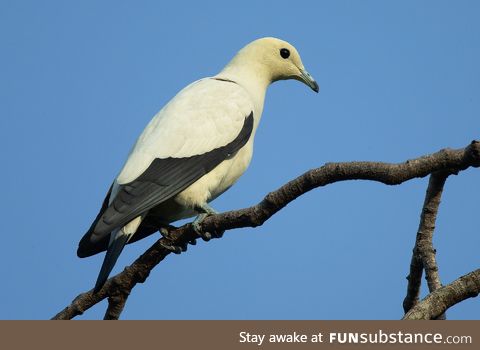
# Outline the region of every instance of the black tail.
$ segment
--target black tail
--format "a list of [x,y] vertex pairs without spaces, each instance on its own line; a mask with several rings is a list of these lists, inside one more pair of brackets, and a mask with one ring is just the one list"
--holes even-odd
[[125,234],[122,229],[112,232],[116,236],[111,240],[100,271],[94,288],[94,292],[98,292],[102,288],[114,266],[125,245],[131,236],[131,234]]

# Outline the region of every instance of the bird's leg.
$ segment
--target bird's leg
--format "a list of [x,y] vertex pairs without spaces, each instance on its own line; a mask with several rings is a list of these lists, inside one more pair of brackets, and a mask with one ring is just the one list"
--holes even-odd
[[219,238],[223,235],[224,231],[211,233],[209,232],[203,232],[201,228],[201,224],[204,219],[209,215],[218,214],[218,212],[216,211],[206,203],[195,206],[194,208],[199,214],[193,222],[192,225],[196,233],[205,241],[209,241],[212,237]]

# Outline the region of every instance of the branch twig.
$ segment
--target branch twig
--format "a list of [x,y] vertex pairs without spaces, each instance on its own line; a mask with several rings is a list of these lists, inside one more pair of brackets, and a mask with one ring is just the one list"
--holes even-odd
[[[433,235],[435,228],[436,218],[445,182],[450,174],[448,171],[439,171],[431,174],[422,210],[421,217],[412,256],[410,267],[410,272],[407,278],[408,282],[407,293],[403,303],[404,311],[406,313],[414,306],[418,303],[420,292],[422,272],[425,268],[426,278],[430,293],[442,287],[438,272],[438,268],[435,255],[436,251],[433,246]],[[443,313],[438,319],[447,319]]]
[[436,290],[430,294],[424,299],[407,312],[403,318],[405,320],[426,320],[438,318],[441,315],[450,307],[468,298],[476,297],[480,292],[480,268],[459,278],[453,282]]
[[[329,163],[319,168],[311,170],[284,185],[277,190],[268,194],[260,203],[249,208],[228,212],[207,217],[201,225],[204,232],[217,232],[243,227],[255,227],[261,225],[278,211],[303,194],[315,188],[340,181],[353,180],[368,180],[375,181],[390,185],[397,185],[414,178],[420,178],[437,171],[448,169],[459,171],[464,170],[471,166],[480,167],[480,141],[473,141],[470,145],[465,148],[456,150],[445,149],[436,153],[398,164],[374,162]],[[161,243],[181,245],[198,237],[189,223],[188,224],[169,232],[170,242],[162,238],[154,244],[130,266],[126,267],[124,271],[109,279],[98,293],[93,294],[93,289],[76,297],[71,304],[52,318],[55,319],[71,319],[80,314],[102,300],[110,296],[115,295],[120,291],[127,297],[137,283],[143,283],[153,268],[171,252],[162,247]]]
[[118,290],[118,293],[108,297],[108,307],[104,316],[104,320],[118,320],[122,311],[123,311],[125,305],[129,295],[130,291]]

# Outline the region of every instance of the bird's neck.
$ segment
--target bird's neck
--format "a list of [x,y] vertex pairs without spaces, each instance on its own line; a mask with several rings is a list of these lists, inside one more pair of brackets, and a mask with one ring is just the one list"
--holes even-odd
[[233,59],[216,77],[217,78],[230,80],[238,84],[244,88],[253,100],[255,105],[255,112],[258,118],[260,117],[263,110],[264,101],[267,88],[271,84],[272,80],[268,74],[265,74],[265,70],[261,66],[249,65],[236,65]]

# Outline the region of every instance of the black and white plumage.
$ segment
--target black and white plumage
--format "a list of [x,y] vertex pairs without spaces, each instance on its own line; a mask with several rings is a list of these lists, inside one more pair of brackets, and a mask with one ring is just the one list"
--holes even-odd
[[285,79],[296,79],[305,83],[318,93],[318,85],[306,71],[295,48],[286,42],[275,38],[264,38],[255,41],[243,48],[217,76],[200,80],[191,84],[181,91],[152,119],[138,139],[121,171],[113,183],[95,220],[80,242],[77,253],[78,257],[86,257],[108,250],[95,287],[97,291],[105,282],[125,244],[142,238],[156,231],[149,223],[149,218],[154,217],[157,222],[169,223],[199,214],[204,216],[213,210],[207,204],[233,185],[248,167],[252,156],[254,136],[262,113],[266,89],[274,81]]

